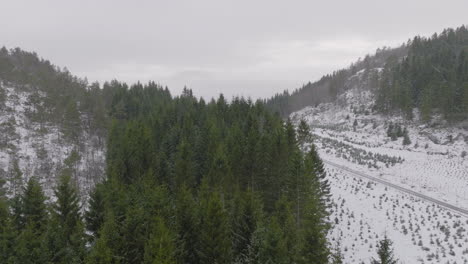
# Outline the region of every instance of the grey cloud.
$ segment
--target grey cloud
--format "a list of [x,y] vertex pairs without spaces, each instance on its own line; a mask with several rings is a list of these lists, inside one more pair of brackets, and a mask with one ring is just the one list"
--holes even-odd
[[132,82],[137,80],[146,81],[150,79],[167,85],[175,91],[179,91],[184,84],[193,87],[206,97],[218,92],[256,96],[269,96],[283,89],[293,89],[309,80],[313,81],[329,71],[347,66],[351,62],[383,45],[396,45],[417,34],[429,35],[448,27],[458,27],[466,22],[467,0],[421,0],[409,1],[405,0],[383,1],[368,0],[342,1],[286,1],[266,0],[248,1],[244,0],[230,1],[211,0],[145,1],[102,0],[64,1],[54,0],[34,1],[16,0],[3,2],[0,20],[0,45],[36,51],[42,56],[61,66],[67,66],[72,72],[89,79],[102,81],[111,78]]

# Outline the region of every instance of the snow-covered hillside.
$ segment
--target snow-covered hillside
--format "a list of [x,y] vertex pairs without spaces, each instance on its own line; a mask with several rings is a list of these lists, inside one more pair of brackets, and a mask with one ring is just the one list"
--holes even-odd
[[[291,118],[297,122],[303,118],[310,124],[317,144],[320,148],[322,158],[340,163],[347,166],[404,186],[412,188],[416,191],[468,208],[468,123],[460,123],[453,125],[449,125],[443,122],[441,118],[435,118],[429,125],[419,121],[418,111],[414,110],[415,118],[410,121],[396,115],[389,117],[371,112],[374,101],[372,92],[360,89],[358,81],[356,85],[345,92],[333,103],[320,104],[316,107],[310,107],[292,114]],[[411,143],[403,146],[403,137],[393,140],[386,134],[390,124],[399,126],[407,131]],[[353,78],[360,78],[359,74]]]
[[53,187],[58,176],[66,166],[72,167],[73,177],[82,193],[87,193],[94,184],[104,176],[104,169],[105,149],[96,140],[93,136],[88,134],[85,129],[81,132],[79,144],[75,144],[66,139],[58,125],[50,122],[39,122],[31,118],[32,114],[36,111],[34,102],[42,101],[40,97],[45,97],[43,93],[32,88],[18,87],[0,81],[1,100],[0,105],[0,177],[7,181],[8,195],[12,195],[19,190],[29,177],[35,176],[39,178],[47,195],[51,197]]
[[376,248],[378,241],[386,235],[393,241],[395,256],[403,263],[409,264],[418,263],[468,263],[468,218],[454,213],[435,204],[425,201],[373,182],[353,176],[347,172],[328,166],[328,171],[334,203],[331,220],[335,226],[329,235],[329,239],[334,247],[338,246],[344,257],[344,263],[369,263],[372,257],[376,258]]
[[[348,89],[332,103],[322,103],[315,107],[308,107],[291,115],[291,119],[297,124],[302,118],[310,125],[314,140],[319,149],[322,159],[330,161],[404,187],[468,210],[468,123],[448,124],[439,117],[435,117],[428,124],[421,121],[417,109],[414,110],[414,119],[410,121],[397,114],[390,116],[383,116],[373,111],[374,99],[372,90],[363,79],[363,73],[360,72],[348,80],[347,85]],[[386,232],[398,245],[395,252],[407,263],[417,263],[417,258],[422,263],[468,263],[468,255],[465,229],[468,229],[467,219],[440,208],[428,202],[424,202],[378,184],[369,184],[367,180],[359,180],[345,171],[331,171],[334,202],[339,205],[333,217],[338,217],[338,223],[331,234],[331,238],[341,237],[342,249],[347,248],[344,253],[347,259],[345,263],[358,263],[374,254],[377,236],[381,237]],[[399,136],[389,136],[389,126],[400,129]],[[403,134],[407,134],[408,141],[403,144],[404,139]]]

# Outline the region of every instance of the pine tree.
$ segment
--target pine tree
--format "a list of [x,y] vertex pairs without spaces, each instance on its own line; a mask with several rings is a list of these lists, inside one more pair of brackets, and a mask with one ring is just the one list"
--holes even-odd
[[85,213],[85,217],[87,230],[91,232],[92,236],[92,241],[98,237],[98,232],[101,228],[104,222],[106,206],[105,203],[105,199],[104,186],[101,184],[99,184],[94,187],[94,190],[90,193],[88,210]]
[[238,191],[235,195],[233,201],[230,218],[231,222],[231,234],[233,246],[233,255],[238,261],[244,258],[248,254],[248,250],[252,243],[253,234],[258,227],[263,218],[260,201],[252,191],[242,192]]
[[10,181],[12,186],[13,196],[17,196],[20,195],[21,190],[23,186],[23,174],[20,168],[18,159],[17,158],[13,158],[11,166],[9,171]]
[[145,246],[144,261],[145,264],[171,264],[176,263],[175,249],[174,240],[173,236],[170,231],[166,226],[161,218],[157,217],[155,221],[153,230]]
[[322,216],[324,217],[328,215],[327,209],[329,208],[330,196],[330,187],[329,183],[327,179],[327,175],[324,167],[323,162],[318,154],[317,150],[315,145],[312,145],[310,150],[304,161],[305,165],[305,171],[309,175],[312,188],[316,191],[319,198],[321,204]]
[[404,134],[400,124],[397,124],[396,127],[396,135],[398,138],[403,136]]
[[421,117],[424,122],[426,122],[430,121],[431,117],[432,107],[433,109],[432,101],[432,97],[430,87],[427,88],[422,91],[422,96],[420,105]]
[[25,226],[30,225],[34,232],[42,233],[46,228],[48,218],[46,206],[45,204],[46,198],[39,183],[35,177],[31,177],[28,182],[23,191],[22,198],[22,222]]
[[[279,198],[276,204],[276,210],[274,216],[275,219],[278,223],[281,228],[282,238],[286,252],[285,258],[287,263],[297,263],[299,259],[301,239],[299,233],[301,228],[302,220],[299,223],[292,210],[292,203],[288,201],[286,195]],[[303,215],[300,216],[303,218]]]
[[307,180],[307,176],[304,172],[303,159],[301,151],[295,151],[290,154],[289,168],[290,170],[288,184],[288,191],[290,199],[293,201],[294,207],[294,212],[296,217],[296,221],[297,225],[300,225],[304,208],[304,204],[307,199],[308,192],[310,192],[310,186],[311,182]]
[[179,145],[177,154],[174,165],[175,181],[176,186],[180,186],[185,185],[191,187],[196,187],[195,169],[195,165],[193,162],[193,155],[191,147],[184,139]]
[[394,128],[393,123],[390,122],[390,123],[387,130],[387,135],[388,137],[392,137],[392,136],[394,132]]
[[233,188],[235,183],[233,177],[230,166],[228,160],[226,156],[225,149],[223,146],[219,146],[214,157],[210,168],[207,177],[208,182],[211,187],[222,187],[223,189],[232,193]]
[[45,252],[43,251],[42,244],[48,220],[47,210],[45,203],[46,198],[39,183],[35,177],[31,177],[25,187],[24,186],[20,197],[16,199],[15,209],[17,230],[18,235],[15,240],[14,259],[19,263],[35,263],[45,260]]
[[398,260],[394,258],[393,253],[392,244],[391,240],[386,237],[385,235],[384,239],[379,242],[377,253],[378,255],[378,260],[374,259],[372,260],[372,264],[395,264],[399,261]]
[[16,238],[14,251],[16,263],[44,263],[47,259],[47,255],[42,246],[43,238],[42,234],[38,233],[33,224],[27,224],[19,234]]
[[198,214],[198,208],[189,189],[182,185],[177,195],[175,207],[175,222],[177,233],[176,241],[177,249],[177,254],[178,262],[184,264],[196,264],[200,263],[199,259],[197,246],[199,242],[199,230],[200,226]]
[[68,103],[66,106],[63,116],[63,124],[62,128],[66,137],[75,143],[78,141],[80,133],[81,126],[80,122],[80,114],[77,108],[76,104],[72,99],[68,99]]
[[230,262],[231,258],[231,246],[230,231],[227,214],[222,203],[221,198],[218,192],[209,192],[207,186],[202,186],[201,197],[201,209],[200,240],[198,253],[200,257],[201,263],[213,263],[226,264]]
[[93,264],[121,263],[122,257],[117,253],[121,253],[120,246],[121,241],[118,227],[116,223],[114,214],[110,212],[105,216],[105,220],[102,227],[99,231],[99,235],[88,254],[86,259],[86,263]]
[[86,263],[89,264],[109,264],[114,263],[112,260],[112,252],[106,243],[106,239],[99,237],[93,247],[89,253],[86,258]]
[[291,149],[297,146],[296,130],[295,129],[289,117],[285,124],[286,139],[288,144],[288,147],[289,145]]
[[312,262],[317,263],[328,263],[330,252],[327,243],[326,236],[329,228],[329,224],[327,221],[330,195],[329,192],[329,185],[326,179],[326,175],[323,164],[316,151],[315,146],[312,146],[310,152],[307,154],[305,162],[306,173],[310,174],[311,188],[310,195],[305,206],[303,221],[302,232],[303,245],[301,251],[300,263],[308,263]]
[[404,133],[403,145],[410,145],[411,143],[411,141],[409,137],[409,136],[407,131],[406,133]]
[[48,231],[48,248],[51,261],[59,263],[79,263],[83,261],[85,246],[85,241],[84,226],[82,222],[80,210],[80,203],[77,189],[73,185],[70,180],[70,175],[65,174],[60,177],[59,182],[54,192],[57,199],[55,203],[52,205],[51,222]]
[[284,239],[284,235],[281,228],[280,224],[278,222],[276,217],[271,217],[268,226],[264,232],[261,246],[259,254],[259,263],[288,263],[287,247]]
[[9,261],[13,258],[15,246],[14,243],[16,235],[13,224],[11,215],[9,211],[9,207],[3,189],[4,181],[0,178],[0,263],[10,263]]
[[250,173],[250,178],[248,182],[247,188],[252,191],[257,191],[262,194],[262,197],[265,203],[265,207],[269,209],[273,207],[277,197],[278,193],[279,179],[273,176],[271,165],[273,163],[271,154],[272,150],[272,142],[267,136],[263,136],[256,144],[254,150],[254,158],[255,162],[253,162],[252,169]]
[[301,119],[297,131],[297,135],[298,141],[301,147],[304,143],[308,143],[311,139],[310,129],[305,120]]

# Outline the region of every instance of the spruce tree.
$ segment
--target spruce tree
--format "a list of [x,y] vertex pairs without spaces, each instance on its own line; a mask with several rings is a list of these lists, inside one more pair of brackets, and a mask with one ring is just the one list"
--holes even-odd
[[122,240],[120,235],[120,231],[115,221],[115,217],[113,213],[110,212],[106,214],[104,223],[99,231],[99,236],[92,245],[90,251],[87,255],[86,259],[86,263],[95,264],[122,263],[123,256],[122,258],[121,246]]
[[23,189],[20,199],[18,201],[20,202],[19,207],[20,212],[17,216],[17,221],[19,224],[18,235],[15,242],[15,261],[22,263],[37,263],[37,261],[44,261],[46,257],[42,244],[48,221],[48,216],[45,201],[46,199],[44,194],[40,185],[35,177],[31,177],[26,185]]
[[81,207],[77,189],[70,180],[70,175],[63,174],[60,178],[54,193],[57,199],[55,203],[52,205],[51,216],[51,223],[48,230],[48,247],[51,261],[59,263],[79,263],[83,261],[85,248],[85,241],[84,226],[81,217],[80,209]]
[[4,182],[3,179],[0,179],[0,263],[10,263],[13,259],[15,247],[14,243],[16,235],[13,224],[11,215],[9,209],[8,202],[5,196],[3,189]]
[[304,145],[304,143],[308,143],[311,139],[310,129],[309,126],[304,119],[301,119],[297,131],[297,136],[300,146]]
[[171,232],[164,223],[163,219],[156,217],[153,229],[151,234],[145,246],[144,259],[144,264],[171,264],[176,263],[176,253],[173,234]]
[[288,263],[287,247],[286,242],[284,238],[284,234],[278,221],[275,216],[271,217],[266,229],[264,232],[261,246],[259,252],[259,263]]
[[116,263],[113,260],[112,252],[111,250],[106,243],[106,239],[102,237],[99,237],[88,254],[86,258],[86,263],[89,264],[107,264]]
[[[282,238],[286,252],[287,252],[285,257],[288,263],[297,263],[299,259],[301,241],[300,234],[303,215],[301,215],[300,223],[298,222],[293,212],[292,203],[288,201],[286,196],[282,196],[276,203],[276,210],[274,216],[275,219],[278,223],[281,228],[281,231],[284,237]],[[306,209],[304,206],[302,209]]]
[[77,108],[77,106],[75,102],[70,98],[68,98],[68,102],[64,111],[63,116],[62,128],[65,136],[74,143],[77,143],[79,138],[81,126],[80,122],[80,114]]
[[10,180],[12,187],[12,192],[13,196],[19,196],[23,187],[23,174],[20,168],[18,159],[17,158],[13,158],[10,170],[9,169],[9,174]]
[[319,157],[313,144],[310,151],[307,155],[305,161],[305,169],[310,178],[311,185],[311,190],[306,203],[304,211],[303,223],[301,232],[303,243],[300,256],[301,256],[299,263],[308,263],[312,262],[317,263],[327,263],[330,255],[326,237],[329,228],[328,217],[329,200],[330,198],[329,187],[322,161]]
[[402,143],[406,146],[406,145],[410,145],[411,143],[411,141],[409,137],[408,133],[407,131],[404,135],[404,138]]
[[231,234],[233,246],[233,255],[236,260],[241,260],[248,254],[248,250],[252,243],[253,234],[258,227],[263,218],[261,205],[259,200],[254,193],[250,191],[244,192],[237,191],[232,202],[230,218],[231,224]]
[[224,191],[232,192],[235,183],[233,177],[229,163],[226,155],[224,146],[219,146],[213,159],[211,166],[207,175],[207,179],[210,187],[222,187]]
[[114,214],[111,212],[107,212],[104,222],[102,226],[101,230],[99,230],[99,237],[91,244],[91,248],[86,258],[86,263],[100,264],[113,263],[122,263],[123,258],[122,253],[121,246],[122,240],[119,227],[117,225]]
[[193,161],[193,153],[191,145],[185,140],[184,140],[179,144],[177,153],[174,164],[175,182],[176,186],[181,187],[179,186],[185,185],[191,187],[195,187],[196,185],[195,165]]
[[98,236],[98,232],[101,228],[104,221],[106,207],[105,204],[105,199],[104,186],[101,184],[99,184],[94,187],[94,190],[90,193],[89,202],[88,200],[89,205],[88,209],[85,213],[86,227],[89,232],[91,232],[92,240],[96,239]]
[[48,217],[45,201],[46,201],[46,198],[39,183],[35,177],[31,177],[28,182],[23,191],[22,198],[22,216],[24,225],[31,225],[31,228],[33,228],[34,232],[42,233],[46,228]]
[[175,208],[175,224],[177,233],[176,237],[177,253],[178,262],[184,264],[196,264],[200,263],[198,254],[199,232],[200,226],[198,214],[198,207],[189,189],[182,185],[176,197]]
[[200,215],[201,215],[199,249],[198,253],[200,257],[201,263],[213,263],[226,264],[231,262],[231,246],[230,229],[228,219],[228,215],[224,207],[219,193],[215,191],[211,193],[206,186],[202,186],[201,196]]
[[380,241],[378,247],[377,251],[378,259],[374,259],[372,260],[372,264],[396,264],[399,260],[394,258],[392,246],[392,241],[385,236],[383,240]]

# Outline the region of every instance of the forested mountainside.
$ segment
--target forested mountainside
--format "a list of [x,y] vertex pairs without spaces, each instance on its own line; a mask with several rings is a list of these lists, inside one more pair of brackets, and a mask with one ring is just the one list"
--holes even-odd
[[368,85],[377,85],[378,81],[377,75],[371,73],[373,69],[377,69],[382,68],[390,57],[402,58],[407,52],[407,46],[403,45],[399,48],[390,48],[386,47],[377,50],[373,56],[367,55],[363,60],[359,59],[358,62],[354,63],[348,68],[338,70],[330,74],[324,76],[318,81],[313,83],[309,82],[300,88],[295,90],[291,94],[288,90],[280,94],[277,94],[270,98],[264,100],[266,107],[271,111],[279,113],[281,116],[286,117],[292,113],[302,109],[308,106],[314,106],[321,103],[331,102],[335,100],[337,96],[347,90],[351,85],[348,81],[352,76],[361,71],[366,70],[366,74],[374,80]]
[[36,176],[40,182],[45,185],[48,196],[52,196],[51,189],[56,181],[57,175],[64,173],[70,174],[79,187],[82,194],[86,194],[94,183],[104,178],[105,146],[108,125],[106,98],[110,98],[108,86],[103,90],[96,84],[88,85],[87,81],[75,77],[65,69],[61,69],[53,65],[48,61],[39,58],[37,54],[24,51],[18,48],[9,50],[3,47],[0,51],[0,128],[1,132],[0,145],[0,177],[7,180],[6,190],[9,196],[18,192],[30,176]]
[[370,90],[376,99],[373,109],[381,113],[390,114],[402,114],[411,119],[413,108],[418,108],[421,112],[424,120],[428,121],[435,114],[442,114],[448,121],[458,121],[464,119],[468,116],[468,55],[468,30],[464,25],[456,29],[447,29],[440,33],[428,38],[418,36],[399,47],[394,49],[379,49],[374,56],[368,56],[347,68],[326,76],[317,82],[308,84],[292,93],[285,92],[266,100],[267,108],[286,116],[307,106],[314,106],[320,103],[333,101],[337,96],[351,87],[350,78],[361,70],[369,84],[362,90]]
[[301,150],[300,145],[311,140],[306,127],[297,131],[290,122],[284,123],[278,115],[271,114],[261,103],[254,104],[243,99],[234,99],[229,105],[222,96],[208,103],[196,99],[188,89],[179,97],[172,97],[168,90],[151,83],[147,85],[138,84],[128,88],[124,85],[116,87],[109,108],[110,127],[107,150],[107,178],[96,186],[91,194],[89,206],[83,218],[75,185],[71,183],[69,174],[62,174],[53,195],[56,199],[48,202],[36,177],[31,177],[25,187],[11,199],[0,198],[0,258],[3,263],[114,263],[328,263],[330,255],[326,235],[330,225],[328,221],[328,186],[323,165],[313,144],[306,153]]
[[[61,69],[48,61],[40,58],[36,53],[24,51],[19,48],[8,50],[4,46],[0,51],[0,178],[6,181],[5,187],[8,197],[18,193],[30,177],[36,177],[43,186],[48,197],[54,196],[52,190],[60,175],[69,174],[80,191],[80,196],[85,197],[95,184],[105,178],[105,165],[108,131],[111,120],[108,112],[113,111],[117,117],[122,107],[119,103],[122,91],[128,89],[127,84],[116,81],[106,82],[101,86],[97,83],[88,83],[86,79],[81,79],[74,76],[65,68]],[[139,101],[125,105],[130,108],[141,107]],[[157,86],[153,82],[148,86]]]
[[454,30],[448,29],[439,34],[434,34],[431,38],[415,37],[408,45],[408,53],[401,61],[393,56],[388,59],[382,71],[377,91],[376,109],[386,113],[398,110],[402,111],[408,119],[412,119],[413,108],[418,108],[421,112],[423,120],[428,121],[434,112],[438,111],[448,120],[462,120],[468,118],[468,29],[464,26]]

